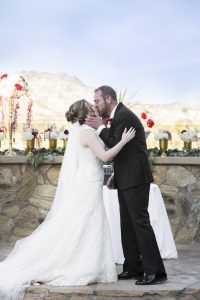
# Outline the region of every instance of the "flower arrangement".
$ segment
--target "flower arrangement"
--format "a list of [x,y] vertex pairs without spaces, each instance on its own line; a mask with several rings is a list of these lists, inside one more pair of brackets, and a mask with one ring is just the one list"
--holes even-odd
[[6,136],[6,128],[3,126],[1,126],[0,129],[0,140],[3,140]]
[[157,133],[154,134],[154,136],[156,140],[165,139],[170,141],[171,139],[172,141],[172,136],[170,132],[166,130],[159,129],[157,132]]
[[38,137],[39,133],[39,130],[35,128],[23,127],[23,130],[22,137],[24,141],[32,140]]
[[68,138],[69,133],[68,129],[67,129],[63,126],[60,130],[59,134],[58,139],[63,140],[67,140]]
[[146,120],[144,121],[147,123],[143,124],[150,128],[152,128],[155,124],[153,120],[151,120],[153,119],[148,116],[150,115],[149,111],[145,110],[147,111],[142,112],[141,115],[140,114],[142,120]]
[[44,131],[44,138],[47,139],[58,139],[59,135],[59,133],[56,127],[55,123],[51,124],[48,124],[48,128]]
[[9,144],[9,149],[5,155],[15,155],[14,151],[12,149],[12,144],[14,140],[16,128],[17,128],[18,112],[18,111],[20,107],[19,103],[19,99],[25,97],[30,101],[30,97],[28,91],[28,85],[24,77],[18,74],[4,74],[0,76],[0,105],[1,119],[1,123],[2,123],[4,127],[7,121],[8,122]]
[[179,137],[185,142],[192,142],[197,140],[198,135],[198,131],[195,129],[190,129],[188,128],[183,130],[179,132],[178,133]]
[[109,119],[105,119],[105,123],[108,128],[112,127],[111,126],[111,125],[113,118],[107,118]]

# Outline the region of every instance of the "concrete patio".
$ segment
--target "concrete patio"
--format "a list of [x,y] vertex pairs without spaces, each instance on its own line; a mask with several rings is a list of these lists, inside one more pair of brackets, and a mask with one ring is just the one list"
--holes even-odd
[[[165,260],[165,264],[168,274],[168,280],[166,283],[157,285],[141,287],[136,286],[134,280],[122,281],[112,284],[95,284],[84,287],[54,287],[46,285],[32,286],[27,289],[25,299],[44,300],[123,300],[136,299],[157,300],[162,299],[171,300],[178,299],[189,300],[200,299],[200,244],[183,245],[177,245],[179,258],[175,260]],[[13,247],[13,244],[0,241],[0,260],[4,259]],[[121,270],[121,265],[117,266],[119,273]]]

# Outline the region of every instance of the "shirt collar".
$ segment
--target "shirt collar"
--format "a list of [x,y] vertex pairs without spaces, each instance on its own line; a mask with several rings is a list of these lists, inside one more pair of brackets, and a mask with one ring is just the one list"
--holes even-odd
[[110,115],[111,120],[114,116],[116,109],[118,105],[118,103],[113,109]]

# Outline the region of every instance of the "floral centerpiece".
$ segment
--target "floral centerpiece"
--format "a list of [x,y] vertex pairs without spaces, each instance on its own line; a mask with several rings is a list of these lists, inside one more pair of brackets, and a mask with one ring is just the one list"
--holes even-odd
[[192,142],[197,140],[198,135],[198,131],[195,129],[190,129],[188,128],[178,132],[179,137],[183,140],[184,144],[183,148],[187,149],[191,149],[192,147]]
[[20,99],[25,97],[25,98],[29,100],[29,102],[32,102],[29,95],[28,90],[28,85],[24,77],[18,74],[4,74],[0,76],[0,104],[1,118],[1,122],[5,127],[7,122],[8,122],[9,145],[9,149],[6,153],[5,155],[16,155],[12,148],[12,144],[14,140],[15,132],[17,127],[18,111],[20,107],[19,102]]
[[161,152],[161,156],[163,157],[167,157],[166,152],[168,148],[168,141],[172,140],[172,136],[170,132],[166,130],[159,129],[154,135],[155,139],[158,140],[159,140],[159,145]]
[[58,139],[59,138],[61,140],[63,140],[63,148],[66,149],[67,142],[69,133],[68,129],[63,126],[60,130],[59,135]]
[[56,149],[57,147],[57,140],[59,136],[59,133],[55,124],[55,123],[51,124],[48,124],[48,128],[44,131],[44,139],[48,139],[49,141],[49,148],[52,149]]
[[39,133],[39,130],[34,128],[30,128],[24,127],[23,130],[22,137],[24,141],[36,139],[34,138],[38,138],[37,137]]
[[168,140],[172,140],[172,136],[170,132],[166,130],[159,129],[157,132],[157,133],[154,134],[155,139],[157,140],[164,139]]
[[23,139],[26,143],[27,152],[30,153],[32,152],[35,147],[35,139],[39,137],[39,130],[35,128],[27,127],[24,126],[23,129],[22,137]]

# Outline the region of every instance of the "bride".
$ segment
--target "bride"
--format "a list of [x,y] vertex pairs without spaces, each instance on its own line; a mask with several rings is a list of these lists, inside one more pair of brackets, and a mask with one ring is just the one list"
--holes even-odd
[[85,119],[87,115],[95,115],[92,106],[85,100],[80,100],[71,105],[66,115],[67,120],[71,123],[70,131],[67,149],[64,156],[56,192],[52,206],[45,220],[31,235],[16,242],[14,249],[9,255],[0,265],[0,299],[19,299],[23,298],[25,290],[31,283],[36,282],[46,283],[50,285],[59,286],[72,286],[85,285],[100,282],[117,282],[117,276],[112,251],[108,225],[102,197],[103,187],[103,172],[102,161],[108,161],[118,154],[122,147],[132,139],[135,135],[135,129],[125,130],[119,143],[111,149],[105,151],[101,141],[92,128],[84,124]]

